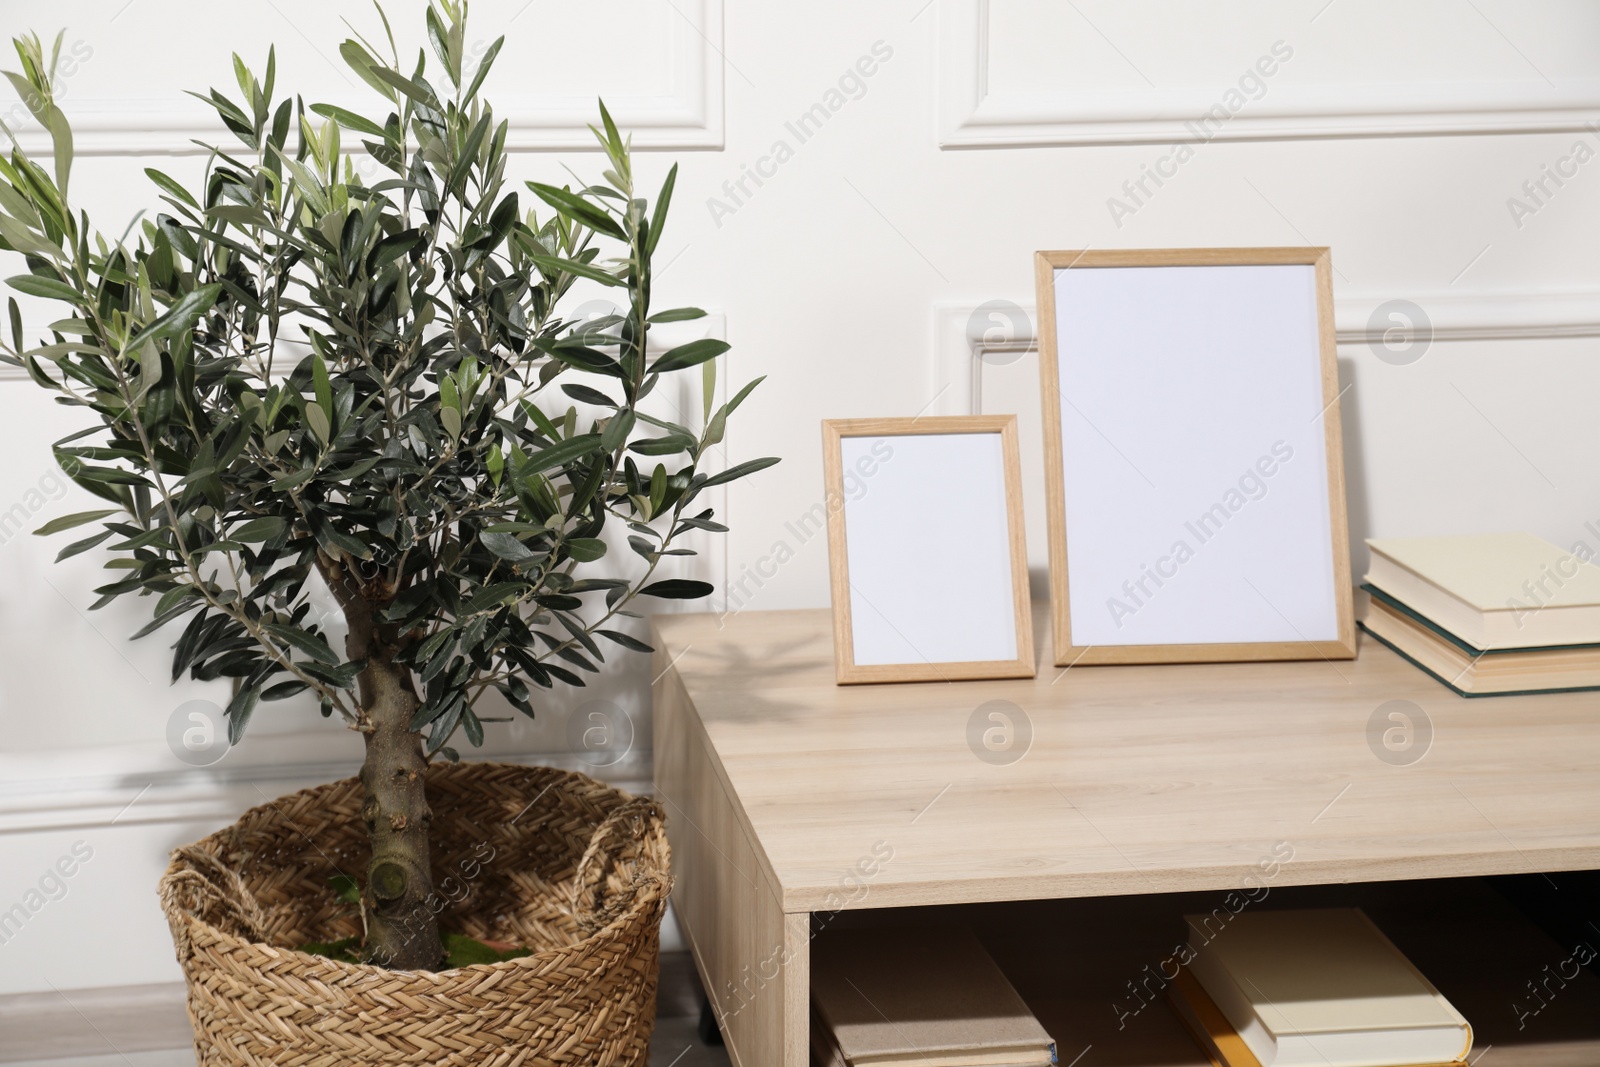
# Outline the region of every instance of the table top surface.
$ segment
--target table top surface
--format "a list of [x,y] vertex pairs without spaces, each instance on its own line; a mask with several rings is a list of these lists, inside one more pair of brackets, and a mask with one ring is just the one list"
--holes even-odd
[[1462,698],[1365,635],[1354,661],[1055,668],[1046,617],[1037,618],[1038,675],[1035,679],[839,687],[835,685],[830,614],[814,610],[656,617],[658,655],[673,665],[659,685],[682,685],[702,724],[721,774],[787,912],[1231,888],[1600,868],[1600,693]]

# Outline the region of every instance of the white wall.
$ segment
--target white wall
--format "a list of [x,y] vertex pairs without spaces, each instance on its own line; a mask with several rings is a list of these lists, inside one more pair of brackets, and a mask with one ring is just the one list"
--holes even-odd
[[[1600,199],[1600,140],[1582,124],[1600,117],[1600,6],[1575,0],[1520,5],[1506,0],[1240,0],[1223,6],[1191,0],[888,0],[784,5],[741,0],[478,0],[475,36],[487,43],[509,22],[510,42],[488,84],[515,127],[518,176],[549,178],[596,164],[579,146],[592,97],[602,91],[648,152],[639,165],[655,181],[674,158],[682,164],[674,222],[664,241],[658,300],[715,308],[734,348],[724,380],[769,375],[731,427],[730,459],[780,454],[784,464],[731,490],[732,535],[695,566],[731,581],[731,613],[826,604],[826,548],[801,523],[821,500],[820,419],[965,411],[1017,412],[1023,420],[1031,554],[1043,566],[1042,485],[1031,320],[994,300],[1032,311],[1031,252],[1043,248],[1322,244],[1333,246],[1354,537],[1525,527],[1560,542],[1600,544],[1600,486],[1592,399],[1600,385],[1600,275],[1591,250]],[[341,773],[360,757],[356,741],[303,707],[257,715],[249,741],[211,770],[189,771],[168,753],[163,732],[174,707],[216,690],[168,683],[162,638],[129,645],[136,604],[86,616],[99,559],[49,564],[60,544],[0,533],[0,911],[23,899],[52,864],[82,840],[94,854],[0,951],[0,993],[171,980],[177,976],[153,894],[165,850],[286,789]],[[154,202],[139,170],[153,164],[187,178],[200,168],[186,141],[210,134],[203,109],[180,90],[231,85],[230,50],[260,66],[267,41],[279,45],[279,81],[317,99],[365,101],[337,66],[338,12],[370,29],[366,8],[292,0],[219,8],[193,0],[0,2],[0,26],[67,32],[64,107],[81,124],[74,194],[111,231]],[[0,381],[0,517],[20,505],[30,527],[87,504],[57,481],[46,446],[81,423],[24,381]],[[1437,330],[1419,361],[1395,366],[1377,359],[1373,312],[1392,299],[1419,305]],[[489,751],[527,755],[566,748],[567,695],[537,723],[498,728]],[[648,671],[637,661],[602,692],[644,720]],[[1185,121],[1218,104],[1236,113],[1176,163]],[[1533,201],[1522,188],[1548,165],[1570,174]],[[410,40],[419,4],[394,2],[390,12]],[[828,116],[803,139],[793,126],[819,103]],[[634,759],[604,773],[646,780],[649,767]],[[1244,94],[1228,94],[1277,44]],[[1170,175],[1131,194],[1148,167]]]

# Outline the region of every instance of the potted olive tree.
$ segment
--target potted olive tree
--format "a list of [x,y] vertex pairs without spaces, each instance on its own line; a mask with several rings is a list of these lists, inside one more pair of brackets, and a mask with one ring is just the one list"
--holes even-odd
[[[362,935],[348,946],[356,971],[439,968],[444,961],[430,844],[429,766],[484,738],[483,698],[492,693],[531,717],[541,689],[580,684],[615,650],[649,651],[616,626],[636,597],[700,598],[711,586],[654,574],[688,532],[723,532],[701,494],[777,461],[757,458],[713,473],[702,469],[752,383],[713,409],[711,368],[727,344],[705,338],[662,352],[650,345],[653,325],[703,316],[699,309],[652,307],[652,266],[672,196],[675,166],[651,205],[636,187],[629,145],[601,105],[596,133],[606,163],[602,180],[583,186],[509,181],[505,124],[479,94],[503,39],[470,70],[463,57],[465,2],[437,0],[426,9],[426,37],[444,78],[430,80],[425,54],[404,63],[385,19],[383,44],[346,40],[340,53],[381,102],[374,116],[276,95],[273,55],[259,77],[234,57],[239,95],[205,94],[237,143],[214,149],[197,188],[147,170],[164,206],[120,240],[95,231],[69,198],[73,136],[51,93],[55,59],[35,36],[16,40],[22,71],[8,75],[55,145],[43,166],[18,150],[0,162],[0,242],[27,260],[10,288],[60,305],[44,339],[29,342],[14,298],[2,357],[97,421],[54,446],[61,466],[108,507],[55,520],[41,533],[96,525],[60,555],[109,550],[115,579],[99,589],[99,605],[130,594],[149,598],[153,619],[140,633],[174,638],[173,676],[233,680],[228,734],[236,742],[263,705],[307,692],[366,742],[358,814],[368,848],[357,881]],[[691,369],[705,377],[707,402],[699,429],[649,415],[642,403],[664,376]],[[617,315],[574,320],[564,299],[581,279],[616,291]],[[330,642],[309,601],[318,582],[334,596],[348,629],[342,648]],[[376,181],[362,178],[350,149],[377,164]]]

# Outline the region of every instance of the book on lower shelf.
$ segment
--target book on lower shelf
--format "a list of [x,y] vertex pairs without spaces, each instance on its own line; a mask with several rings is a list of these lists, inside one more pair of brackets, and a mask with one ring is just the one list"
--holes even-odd
[[1055,1062],[1055,1044],[970,930],[890,928],[835,930],[816,937],[811,949],[812,1049],[814,1062],[824,1067],[1048,1067]]
[[[1211,1060],[1212,1067],[1262,1067],[1261,1062],[1191,974],[1185,969],[1169,985],[1169,999],[1175,1013]],[[1465,1059],[1436,1067],[1464,1067]]]
[[1479,649],[1374,585],[1361,586],[1371,596],[1361,624],[1375,638],[1463,697],[1600,689],[1600,643],[1523,649]]
[[[1226,929],[1212,937],[1213,916],[1189,916],[1191,959],[1184,975],[1193,979],[1178,989],[1180,1014],[1211,1037],[1212,1055],[1226,1067],[1419,1067],[1463,1062],[1472,1046],[1472,1029],[1465,1019],[1358,908],[1244,912],[1232,918]],[[1217,1013],[1232,1036],[1220,1041]]]

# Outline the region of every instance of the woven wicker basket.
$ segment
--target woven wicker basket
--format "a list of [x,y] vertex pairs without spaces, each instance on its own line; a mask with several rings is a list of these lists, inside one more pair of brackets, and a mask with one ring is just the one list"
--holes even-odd
[[660,924],[670,887],[669,856],[661,813],[652,801],[619,792],[584,776],[550,769],[487,763],[435,766],[428,779],[435,878],[442,929],[476,938],[514,941],[534,950],[527,958],[438,972],[407,972],[343,963],[295,951],[296,945],[357,935],[361,923],[328,887],[331,874],[365,872],[368,848],[359,814],[363,793],[356,778],[306,790],[251,810],[232,826],[177,851],[160,884],[160,896],[187,980],[189,1012],[201,1067],[278,1064],[312,1067],[407,1064],[426,1065],[644,1067],[654,1022]]

